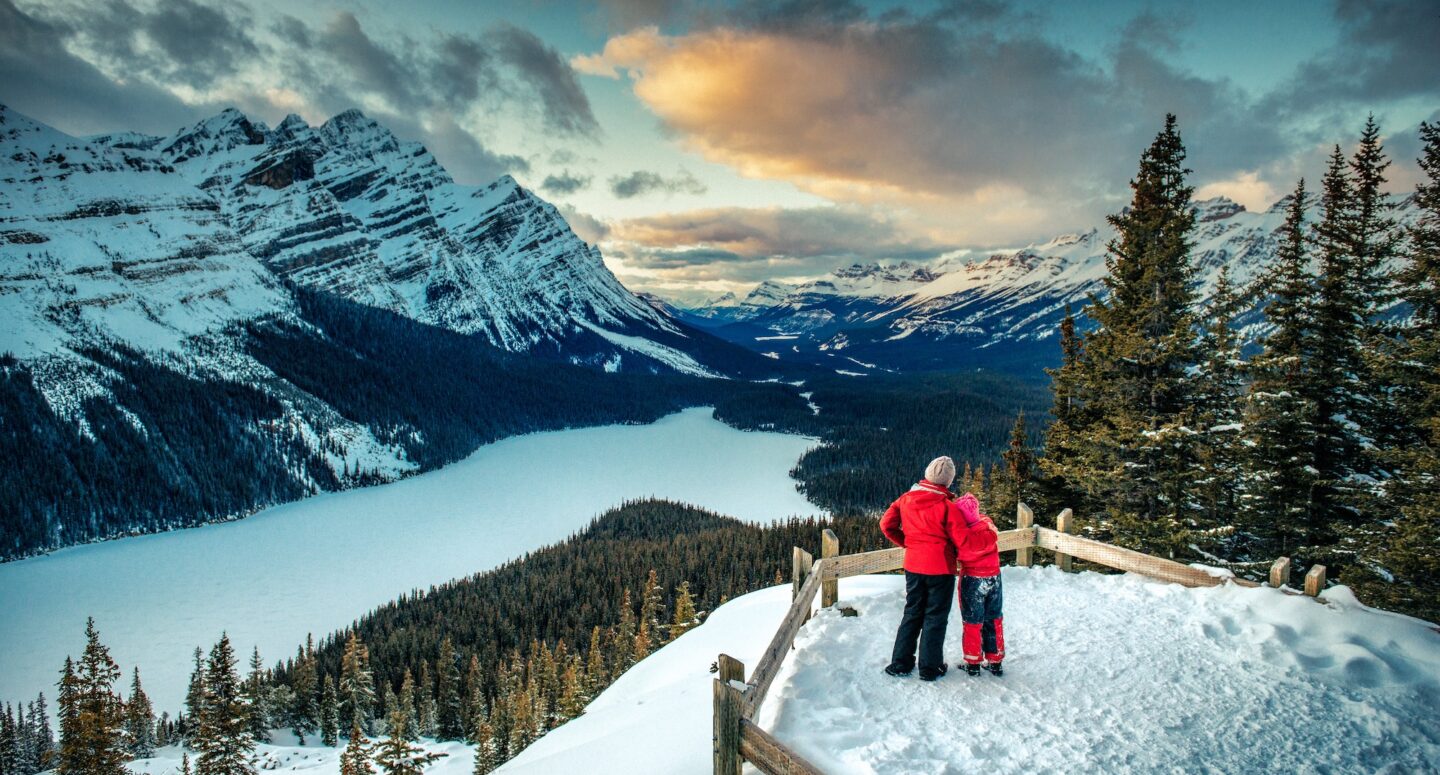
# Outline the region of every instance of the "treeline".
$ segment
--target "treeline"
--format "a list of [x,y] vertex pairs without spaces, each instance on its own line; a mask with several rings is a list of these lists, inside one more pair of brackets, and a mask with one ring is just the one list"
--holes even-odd
[[[836,514],[867,514],[882,510],[922,476],[925,463],[941,454],[959,461],[971,461],[977,469],[998,464],[1019,413],[1044,416],[1047,398],[1043,389],[997,372],[966,372],[856,378],[830,377],[806,381],[821,412],[813,418],[825,443],[805,454],[791,473],[800,483],[800,490],[814,503]],[[1040,439],[1026,430],[1026,438],[1033,443]]]
[[690,405],[725,405],[727,420],[740,426],[786,429],[809,414],[793,386],[646,374],[619,374],[501,351],[483,341],[305,288],[295,287],[299,319],[268,319],[239,332],[253,357],[282,378],[253,384],[203,377],[120,345],[80,353],[109,375],[103,380],[112,395],[80,397],[73,418],[60,418],[36,384],[34,366],[11,357],[0,358],[0,458],[11,462],[0,473],[0,561],[91,540],[185,527],[238,516],[315,493],[384,480],[374,469],[331,468],[325,453],[345,454],[335,443],[307,441],[304,423],[321,433],[333,423],[331,409],[400,449],[424,471],[458,460],[484,444],[521,433],[612,423],[644,423]]
[[[1222,564],[1257,578],[1276,556],[1291,556],[1301,568],[1318,562],[1371,603],[1431,618],[1440,617],[1440,224],[1440,127],[1422,123],[1424,180],[1415,194],[1422,216],[1406,230],[1392,219],[1393,199],[1383,191],[1388,163],[1374,119],[1368,120],[1352,157],[1335,147],[1314,201],[1301,180],[1290,197],[1278,253],[1254,287],[1236,288],[1223,273],[1209,308],[1198,306],[1190,252],[1195,224],[1183,145],[1173,115],[1140,161],[1129,208],[1109,219],[1119,235],[1112,241],[1104,296],[1093,296],[1084,311],[1094,327],[1081,335],[1069,315],[1061,325],[1062,364],[1051,372],[1052,416],[1037,469],[1014,485],[1022,498],[1049,510],[1072,506],[1088,532],[1146,552]],[[1243,359],[1231,318],[1255,299],[1265,299],[1269,333],[1253,358]],[[1402,315],[1387,314],[1400,301]]]
[[[570,538],[492,570],[389,603],[317,645],[309,640],[290,658],[267,668],[256,651],[242,677],[233,647],[224,635],[207,653],[197,649],[183,714],[156,717],[135,670],[128,701],[114,688],[121,674],[90,621],[85,654],[62,669],[59,744],[46,732],[15,736],[26,757],[66,775],[120,775],[125,760],[150,756],[158,746],[180,744],[195,755],[195,775],[253,773],[252,751],[273,729],[288,728],[302,741],[314,738],[329,746],[346,745],[341,769],[363,774],[372,764],[388,775],[412,775],[431,756],[413,743],[421,737],[466,741],[476,746],[476,773],[488,772],[555,727],[580,714],[588,702],[640,659],[697,625],[726,599],[789,579],[790,548],[798,544],[818,554],[821,530],[833,528],[846,552],[881,548],[885,543],[873,518],[795,519],[768,526],[749,524],[687,505],[647,499],[613,509]],[[0,763],[11,761],[5,722],[0,714]],[[45,720],[43,695],[21,718]],[[35,775],[36,769],[4,769],[0,775]],[[35,759],[34,749],[53,751]]]

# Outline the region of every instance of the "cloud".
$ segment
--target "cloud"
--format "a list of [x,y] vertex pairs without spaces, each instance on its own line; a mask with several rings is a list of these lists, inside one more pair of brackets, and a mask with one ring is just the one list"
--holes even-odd
[[609,183],[612,194],[622,200],[659,192],[669,195],[678,193],[700,195],[708,192],[708,187],[687,171],[682,170],[673,177],[667,178],[653,171],[639,170],[626,175],[610,177]]
[[566,170],[560,173],[548,175],[541,184],[541,188],[548,194],[563,196],[575,193],[588,187],[592,180],[592,176],[575,174]]
[[751,282],[777,276],[810,277],[857,261],[922,260],[937,256],[949,248],[918,235],[914,228],[878,211],[860,207],[766,208],[728,208],[706,209],[623,220],[610,224],[604,243],[605,253],[619,264],[617,271],[647,282],[674,280]]
[[546,45],[532,33],[510,25],[502,25],[491,32],[488,37],[498,51],[499,56],[513,68],[523,82],[529,85],[541,104],[545,123],[553,130],[564,134],[594,137],[600,130],[588,101],[568,63],[552,48]]
[[607,238],[611,229],[607,223],[595,217],[581,211],[566,203],[561,203],[556,206],[576,235],[589,244],[596,244]]
[[163,133],[232,105],[270,121],[295,111],[314,122],[357,106],[402,135],[425,143],[459,181],[487,182],[503,172],[522,172],[529,169],[526,159],[489,148],[496,115],[519,116],[550,136],[585,140],[599,136],[599,126],[572,70],[556,51],[525,30],[504,24],[474,33],[422,30],[376,33],[360,12],[340,10],[313,22],[281,13],[262,25],[245,2],[209,0],[99,0],[90,3],[62,0],[19,9],[9,0],[0,0],[0,101],[69,131],[90,132],[129,129]]
[[50,19],[21,10],[10,0],[0,0],[0,100],[17,110],[40,119],[63,125],[68,131],[84,134],[124,128],[155,132],[170,130],[193,117],[195,109],[171,93],[140,78],[117,83],[94,64],[68,51],[66,44],[78,31],[63,20]]
[[973,243],[997,244],[1091,224],[1122,203],[1140,151],[1151,141],[1168,111],[1177,113],[1199,184],[1232,179],[1294,151],[1298,142],[1265,114],[1255,98],[1227,80],[1196,76],[1172,64],[1183,27],[1172,19],[1144,14],[1134,19],[1098,57],[1085,56],[1039,35],[1038,27],[999,2],[954,4],[925,17],[899,12],[872,18],[854,5],[823,3],[748,6],[720,23],[670,35],[650,26],[611,37],[599,53],[575,57],[571,64],[582,73],[628,80],[637,97],[687,149],[749,177],[787,181],[833,201],[899,206],[927,215],[928,226]]
[[1381,101],[1420,98],[1433,101],[1440,95],[1440,44],[1440,14],[1430,0],[1338,0],[1334,7],[1339,34],[1336,43],[1303,64],[1286,85],[1267,98],[1267,106],[1282,117],[1316,111],[1372,109]]

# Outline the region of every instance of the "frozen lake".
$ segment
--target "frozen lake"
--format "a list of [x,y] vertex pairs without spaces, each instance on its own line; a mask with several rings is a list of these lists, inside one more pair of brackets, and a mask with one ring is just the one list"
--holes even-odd
[[643,426],[610,426],[527,435],[497,442],[446,468],[390,484],[324,495],[269,509],[239,521],[71,548],[0,567],[0,701],[30,700],[43,689],[53,709],[56,683],[65,656],[81,653],[85,616],[93,615],[103,639],[125,672],[122,691],[128,693],[130,668],[137,665],[157,711],[180,709],[195,646],[209,647],[226,630],[244,661],[255,644],[267,664],[291,654],[308,633],[327,635],[400,594],[478,572],[572,534],[605,510],[627,499],[655,496],[688,502],[754,522],[820,512],[797,492],[788,472],[813,440],[781,434],[737,431],[713,419],[709,409],[690,409]]

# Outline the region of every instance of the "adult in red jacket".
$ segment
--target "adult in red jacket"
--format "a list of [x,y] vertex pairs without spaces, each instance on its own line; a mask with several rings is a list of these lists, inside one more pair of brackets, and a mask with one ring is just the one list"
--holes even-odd
[[959,594],[963,625],[962,646],[966,672],[972,675],[979,675],[982,654],[990,671],[997,676],[1003,675],[1004,642],[1003,627],[1003,600],[997,540],[998,531],[990,518],[980,513],[978,501],[973,494],[967,493],[956,502],[965,526],[956,542],[961,576]]
[[881,530],[892,543],[905,548],[906,605],[897,634],[890,662],[884,672],[894,676],[908,675],[915,669],[918,641],[920,679],[930,681],[946,673],[947,666],[943,661],[944,640],[955,587],[958,530],[965,526],[948,488],[955,478],[955,465],[949,457],[939,457],[927,466],[924,478],[891,505],[881,520]]

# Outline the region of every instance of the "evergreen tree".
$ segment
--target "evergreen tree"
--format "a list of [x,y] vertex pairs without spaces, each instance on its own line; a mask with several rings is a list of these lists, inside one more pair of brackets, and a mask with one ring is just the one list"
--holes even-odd
[[1316,323],[1314,317],[1316,290],[1306,251],[1305,216],[1310,202],[1302,178],[1290,197],[1270,282],[1270,299],[1264,312],[1272,330],[1263,342],[1263,350],[1250,361],[1246,369],[1251,380],[1243,412],[1246,438],[1243,481],[1241,488],[1241,517],[1245,539],[1235,547],[1240,556],[1256,559],[1292,555],[1299,546],[1317,543],[1325,530],[1314,505],[1316,481],[1317,415],[1318,384],[1314,376]]
[[[417,690],[413,676],[407,668],[403,676],[401,689],[398,699],[398,710],[405,715],[405,721],[402,733],[406,740],[413,742],[419,738],[418,728]],[[392,731],[392,735],[396,734]]]
[[473,720],[488,717],[489,713],[486,701],[484,683],[484,675],[481,669],[478,656],[472,654],[468,667],[466,681],[466,694],[465,709],[466,717],[472,720],[467,732],[471,735],[470,739],[477,744],[483,742],[483,738],[477,737],[478,733]]
[[320,718],[319,729],[323,745],[333,747],[338,744],[339,714],[339,702],[333,679],[327,673],[323,680],[323,689],[319,708]]
[[[1333,545],[1343,527],[1356,523],[1361,496],[1356,486],[1366,467],[1363,450],[1365,442],[1358,422],[1367,412],[1362,405],[1366,400],[1364,347],[1367,302],[1363,295],[1366,283],[1360,279],[1363,272],[1352,252],[1357,215],[1353,182],[1345,159],[1338,145],[1333,150],[1323,182],[1320,221],[1314,226],[1314,241],[1319,251],[1320,267],[1319,288],[1315,305],[1315,340],[1314,373],[1317,380],[1314,460],[1317,482],[1313,507],[1322,527],[1313,538],[1318,545]],[[1320,549],[1310,547],[1311,556]]]
[[250,728],[251,707],[245,698],[238,670],[238,661],[227,635],[223,634],[212,650],[206,665],[205,680],[206,694],[203,713],[197,721],[197,729],[190,745],[197,751],[196,775],[253,775],[254,769],[250,761],[256,742]]
[[416,709],[418,726],[417,733],[423,737],[436,737],[438,733],[438,706],[436,702],[435,683],[431,675],[429,660],[421,660],[417,686]]
[[79,680],[75,672],[73,660],[67,655],[63,666],[61,678],[57,685],[57,712],[60,735],[59,744],[56,756],[56,768],[61,774],[83,772],[83,764],[79,755],[80,749],[78,742],[81,736],[79,725]]
[[192,775],[192,769],[188,753],[182,750],[181,775]]
[[682,581],[676,588],[674,609],[668,637],[672,640],[687,632],[700,624],[697,612],[688,581]]
[[1203,333],[1199,348],[1202,358],[1194,377],[1196,478],[1194,493],[1197,507],[1190,525],[1198,542],[1209,548],[1218,549],[1218,543],[1234,534],[1239,501],[1238,489],[1242,479],[1241,460],[1243,445],[1242,397],[1245,389],[1239,338],[1231,326],[1239,299],[1229,279],[1228,268],[1221,269],[1209,312],[1210,319]]
[[133,758],[140,759],[153,756],[156,748],[155,729],[156,723],[152,705],[142,687],[137,666],[133,672],[130,700],[125,704],[126,720],[125,725],[129,755]]
[[613,654],[609,661],[612,671],[612,679],[622,674],[635,663],[635,641],[637,634],[637,623],[629,589],[623,591],[619,622],[611,645]]
[[1167,115],[1164,128],[1142,156],[1129,208],[1108,218],[1119,235],[1108,244],[1106,296],[1092,295],[1086,312],[1097,327],[1086,336],[1079,378],[1086,412],[1090,414],[1078,460],[1060,472],[1107,511],[1117,543],[1146,551],[1172,554],[1187,543],[1183,522],[1190,512],[1192,434],[1186,424],[1194,402],[1189,371],[1195,362],[1191,243],[1196,214],[1190,204],[1193,188],[1186,184],[1185,151],[1173,115]]
[[302,744],[306,736],[316,733],[320,721],[318,703],[319,696],[318,667],[314,646],[313,635],[307,635],[305,646],[298,648],[292,673],[291,688],[293,693],[292,706],[289,710],[289,723],[294,733]]
[[55,750],[55,738],[50,722],[47,704],[43,693],[39,693],[31,708],[33,749],[31,753],[35,773],[54,768]]
[[1011,432],[1009,446],[1002,455],[1002,464],[991,468],[990,484],[988,494],[988,512],[997,524],[1005,528],[1013,527],[1018,502],[1035,503],[1034,482],[1038,468],[1036,458],[1030,446],[1023,409],[1017,416]]
[[100,639],[92,618],[87,620],[86,633],[87,644],[80,660],[72,666],[68,658],[61,684],[61,726],[60,759],[57,771],[62,775],[126,775],[124,763],[128,757],[124,745],[124,711],[120,695],[113,689],[121,671]]
[[462,690],[458,656],[450,638],[446,637],[441,643],[436,666],[437,670],[438,720],[438,737],[442,740],[459,740],[465,736],[465,709],[462,703]]
[[578,654],[572,654],[566,661],[564,670],[560,679],[560,692],[558,700],[558,712],[561,718],[566,719],[575,718],[582,714],[587,701],[584,688],[583,668]]
[[341,721],[365,729],[370,720],[376,698],[374,681],[372,676],[368,649],[358,638],[353,631],[348,637],[341,664],[341,673],[339,685]]
[[501,762],[497,755],[494,737],[495,733],[488,720],[482,716],[477,718],[474,725],[475,735],[477,741],[473,769],[474,775],[486,775],[494,770]]
[[0,710],[0,775],[18,775],[20,770],[20,763],[21,733],[11,706],[7,703]]
[[[252,737],[256,742],[269,742],[269,717],[267,711],[267,700],[268,692],[265,682],[266,672],[257,647],[252,647],[252,653],[249,665],[250,670],[242,689],[242,696],[249,709],[247,726]],[[295,730],[300,744],[304,745],[304,737],[300,730]]]
[[587,698],[594,698],[608,682],[607,678],[610,674],[605,661],[606,651],[603,643],[601,630],[600,626],[594,626],[591,631],[589,646],[587,653],[585,675],[586,680],[585,691]]
[[192,736],[199,719],[205,712],[207,692],[205,681],[205,666],[203,650],[197,646],[193,653],[193,667],[189,682],[185,701],[186,721],[181,727],[182,735],[187,739]]
[[1080,485],[1068,478],[1079,474],[1082,468],[1081,453],[1086,446],[1085,433],[1089,424],[1089,413],[1084,410],[1082,381],[1085,371],[1083,338],[1077,333],[1074,315],[1067,303],[1065,315],[1059,326],[1061,361],[1060,367],[1045,369],[1051,380],[1052,400],[1051,421],[1046,430],[1043,455],[1038,462],[1044,488],[1044,502],[1031,505],[1038,511],[1044,509],[1055,511],[1068,507],[1081,514],[1092,512]]
[[410,728],[411,719],[407,710],[397,702],[390,710],[387,717],[388,736],[376,746],[374,753],[375,764],[387,775],[422,775],[424,766],[440,757],[436,754],[429,753],[412,742],[414,738]]
[[634,643],[634,658],[636,662],[645,658],[657,644],[655,640],[659,631],[659,615],[663,607],[663,590],[659,584],[656,571],[652,568],[649,572],[643,589],[638,627]]
[[1395,398],[1399,412],[1411,425],[1411,438],[1393,449],[1384,461],[1396,472],[1389,492],[1400,511],[1392,526],[1378,533],[1364,546],[1360,566],[1342,577],[1368,603],[1396,608],[1431,620],[1440,619],[1440,502],[1440,124],[1421,123],[1420,138],[1423,144],[1419,165],[1425,177],[1417,187],[1415,197],[1420,213],[1412,227],[1397,285],[1412,314],[1400,335],[1397,353],[1387,371],[1398,387]]
[[353,723],[347,744],[340,758],[340,775],[374,775],[374,770],[370,763],[371,747],[368,742],[361,727],[358,723]]

